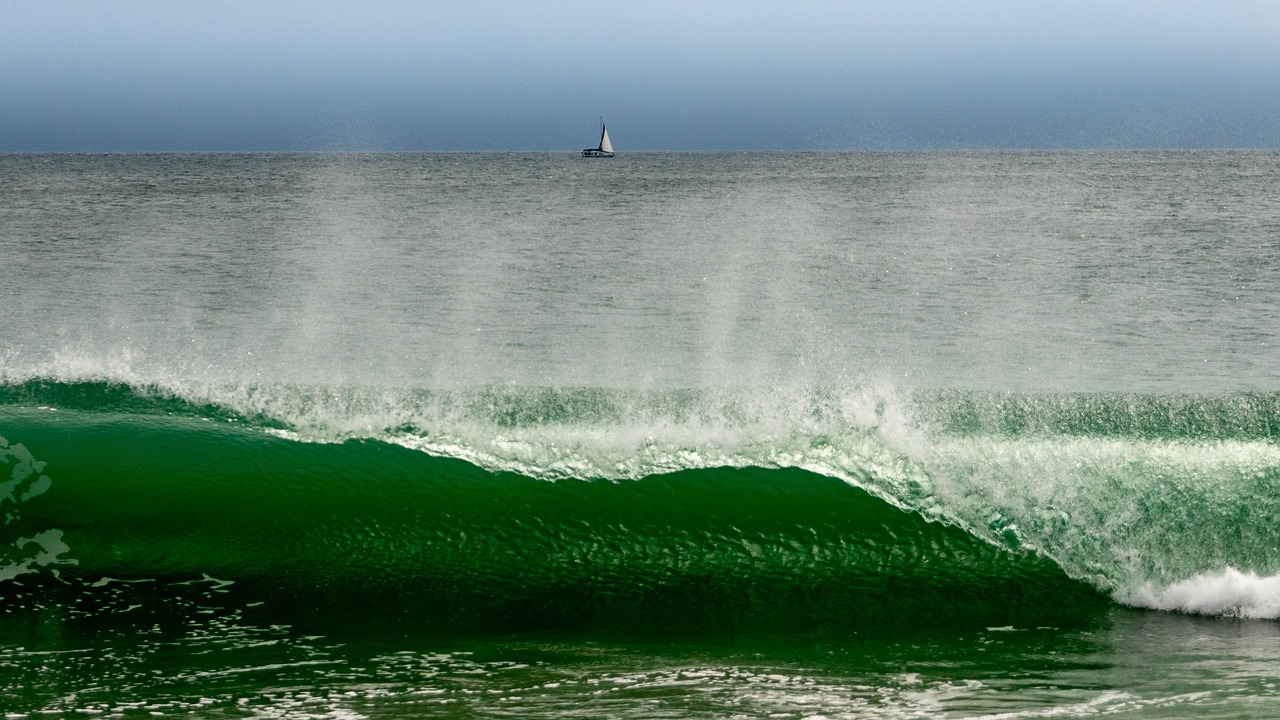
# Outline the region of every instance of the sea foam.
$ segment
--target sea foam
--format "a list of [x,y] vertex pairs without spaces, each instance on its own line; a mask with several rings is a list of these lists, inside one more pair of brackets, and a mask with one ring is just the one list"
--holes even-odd
[[1280,575],[1261,576],[1253,572],[1241,572],[1231,566],[1218,573],[1205,573],[1162,587],[1146,583],[1125,596],[1117,598],[1126,604],[1144,608],[1247,619],[1280,619]]

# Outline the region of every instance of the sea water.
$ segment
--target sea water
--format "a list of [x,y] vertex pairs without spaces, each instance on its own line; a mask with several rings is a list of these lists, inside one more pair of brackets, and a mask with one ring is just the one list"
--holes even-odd
[[2,155],[0,168],[0,718],[164,715],[237,718],[599,717],[615,718],[1272,717],[1280,713],[1280,152],[627,153],[605,161],[568,154]]

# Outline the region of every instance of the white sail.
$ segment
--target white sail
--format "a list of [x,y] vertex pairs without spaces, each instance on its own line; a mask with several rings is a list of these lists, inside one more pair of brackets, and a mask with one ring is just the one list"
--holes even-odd
[[605,125],[601,117],[601,134],[598,146],[594,148],[587,148],[581,151],[584,157],[600,157],[607,158],[614,157],[614,151]]

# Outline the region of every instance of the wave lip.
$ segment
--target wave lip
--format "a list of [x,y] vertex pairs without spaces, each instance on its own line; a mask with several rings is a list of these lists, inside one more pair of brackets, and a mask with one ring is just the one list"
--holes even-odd
[[1241,572],[1231,566],[1218,573],[1206,573],[1162,587],[1147,583],[1119,599],[1126,604],[1149,609],[1245,619],[1280,619],[1280,575],[1260,576],[1254,572]]

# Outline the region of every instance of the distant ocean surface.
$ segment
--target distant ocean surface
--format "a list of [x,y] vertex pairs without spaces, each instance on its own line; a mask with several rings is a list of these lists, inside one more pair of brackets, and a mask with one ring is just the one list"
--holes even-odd
[[1280,151],[1185,152],[761,153],[623,153],[609,161],[554,154],[320,154],[0,155],[0,718],[165,716],[337,720],[400,718],[802,718],[1275,717],[1280,714]]

